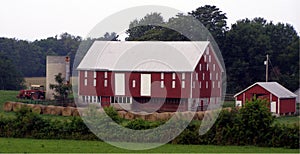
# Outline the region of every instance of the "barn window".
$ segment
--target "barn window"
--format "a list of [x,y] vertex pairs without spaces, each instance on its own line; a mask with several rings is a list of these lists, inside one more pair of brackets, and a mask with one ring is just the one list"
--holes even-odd
[[132,80],[132,87],[135,88],[136,86],[136,81],[134,80]]
[[206,88],[208,88],[208,81],[206,81]]
[[172,81],[172,88],[175,88],[175,81]]
[[202,80],[205,80],[205,73],[202,73]]
[[216,73],[216,80],[218,80],[218,73]]
[[161,81],[161,88],[164,88],[164,81]]
[[94,78],[98,77],[97,76],[97,74],[95,70],[93,73]]
[[185,89],[185,81],[182,81],[181,85],[183,89],[184,87]]
[[196,80],[198,80],[198,73],[196,73],[195,76]]
[[126,97],[126,103],[131,103],[131,101],[130,97]]
[[199,69],[201,72],[202,68],[202,65],[200,63],[199,65]]
[[207,72],[209,69],[209,64],[207,62],[206,67]]
[[176,74],[174,73],[172,73],[172,79],[175,79],[176,78]]
[[96,79],[94,79],[93,82],[93,86],[96,86]]
[[164,73],[161,73],[161,80],[165,79],[164,78]]
[[107,87],[107,80],[104,80],[104,87]]
[[195,88],[195,81],[193,81],[192,84],[192,88]]
[[209,52],[209,48],[206,48],[206,53],[208,56]]
[[203,87],[202,86],[202,82],[200,80],[199,84],[199,88]]
[[182,80],[186,79],[185,78],[185,73],[182,73]]
[[209,55],[209,62],[211,62],[211,55]]
[[213,64],[213,71],[215,71],[215,64]]
[[104,72],[104,78],[107,78],[107,72]]
[[220,88],[220,81],[218,81],[218,88]]
[[212,80],[212,73],[210,73],[210,80]]
[[206,62],[206,55],[204,55],[204,62]]
[[84,79],[84,85],[87,86],[87,79]]
[[215,86],[215,84],[213,80],[212,82],[212,88],[216,87]]
[[84,77],[87,77],[87,71],[84,72]]

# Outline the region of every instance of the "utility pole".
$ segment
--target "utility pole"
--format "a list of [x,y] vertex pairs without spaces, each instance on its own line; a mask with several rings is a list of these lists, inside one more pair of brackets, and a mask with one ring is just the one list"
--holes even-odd
[[266,66],[266,82],[268,82],[268,67],[269,59],[269,55],[267,53],[266,58],[265,64]]

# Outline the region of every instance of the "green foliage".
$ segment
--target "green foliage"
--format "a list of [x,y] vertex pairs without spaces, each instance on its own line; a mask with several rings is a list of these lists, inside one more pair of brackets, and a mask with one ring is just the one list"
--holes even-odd
[[[12,60],[8,59],[2,52],[3,48],[2,50],[0,46],[0,89],[3,90],[3,89],[10,90],[16,90],[21,89],[25,86],[23,84],[24,82],[23,77],[17,69]],[[1,44],[1,40],[0,38],[0,42]]]
[[110,106],[109,107],[105,107],[104,110],[109,117],[117,123],[121,123],[122,119],[119,117],[117,112],[114,107]]
[[268,53],[271,61],[270,65],[269,80],[277,81],[292,91],[298,89],[299,83],[299,37],[293,27],[288,24],[267,22],[264,18],[256,18],[252,20],[245,19],[238,21],[234,24],[232,26],[230,30],[226,32],[226,37],[224,45],[221,49],[225,64],[226,64],[227,77],[228,81],[227,84],[229,93],[235,93],[245,88],[246,86],[258,81],[264,81],[265,77],[265,67],[262,62],[266,59],[266,55]]
[[64,78],[63,78],[61,73],[57,74],[59,75],[55,75],[55,82],[56,80],[57,84],[51,84],[49,85],[50,89],[54,89],[55,93],[53,94],[55,98],[55,99],[60,100],[66,100],[71,92],[72,88],[71,84],[67,84]]

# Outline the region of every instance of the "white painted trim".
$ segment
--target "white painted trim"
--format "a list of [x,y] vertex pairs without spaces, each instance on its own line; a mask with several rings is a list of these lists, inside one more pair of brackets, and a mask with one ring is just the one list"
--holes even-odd
[[280,115],[280,98],[278,98],[278,115]]

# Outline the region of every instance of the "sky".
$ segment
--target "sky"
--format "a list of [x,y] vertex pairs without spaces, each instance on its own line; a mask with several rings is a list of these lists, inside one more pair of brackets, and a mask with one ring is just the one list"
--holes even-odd
[[[120,11],[133,7],[147,5],[157,5],[170,7],[179,10],[184,13],[190,12],[198,7],[206,5],[216,5],[228,17],[227,21],[228,27],[229,27],[238,20],[247,18],[252,19],[255,17],[263,17],[269,21],[287,23],[292,24],[299,36],[300,33],[300,0],[102,0],[20,0],[0,0],[0,37],[7,37],[33,41],[37,39],[43,39],[67,32],[67,33],[85,38],[90,31],[101,21]],[[140,14],[132,17],[134,19],[144,15]]]

